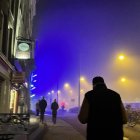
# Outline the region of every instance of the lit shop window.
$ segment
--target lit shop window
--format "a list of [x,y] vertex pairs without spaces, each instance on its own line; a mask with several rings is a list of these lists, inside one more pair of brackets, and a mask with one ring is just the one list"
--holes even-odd
[[17,101],[17,91],[12,89],[11,91],[10,100],[10,109],[11,113],[16,113],[16,109]]

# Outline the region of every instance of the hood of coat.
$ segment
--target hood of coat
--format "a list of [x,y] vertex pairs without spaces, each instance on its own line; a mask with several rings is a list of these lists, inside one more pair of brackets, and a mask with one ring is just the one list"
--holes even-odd
[[93,91],[96,92],[100,93],[106,90],[107,88],[106,84],[104,83],[99,83],[93,86]]

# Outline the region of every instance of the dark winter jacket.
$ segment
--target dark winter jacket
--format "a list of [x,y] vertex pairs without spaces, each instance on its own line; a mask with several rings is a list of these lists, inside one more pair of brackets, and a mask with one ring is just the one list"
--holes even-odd
[[51,104],[52,114],[57,114],[57,111],[59,107],[57,102],[54,102]]
[[45,113],[45,108],[47,107],[47,103],[45,99],[42,99],[39,103],[40,111],[44,111]]
[[[87,140],[100,140],[104,139],[111,140],[123,140],[123,124],[126,123],[126,119],[125,112],[121,99],[120,95],[114,91],[107,88],[105,84],[99,84],[95,86],[94,89],[86,93],[85,96],[82,107],[78,117],[82,124],[83,123],[87,123]],[[87,117],[86,115],[87,113]]]

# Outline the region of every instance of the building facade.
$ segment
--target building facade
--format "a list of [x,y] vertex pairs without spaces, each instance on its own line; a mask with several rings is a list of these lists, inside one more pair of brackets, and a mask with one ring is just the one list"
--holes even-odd
[[34,41],[32,37],[32,33],[33,19],[35,15],[35,10],[36,0],[0,0],[0,113],[25,113],[29,112],[30,108],[30,89],[29,91],[30,79],[29,81],[30,74],[34,68],[34,45],[35,45]]

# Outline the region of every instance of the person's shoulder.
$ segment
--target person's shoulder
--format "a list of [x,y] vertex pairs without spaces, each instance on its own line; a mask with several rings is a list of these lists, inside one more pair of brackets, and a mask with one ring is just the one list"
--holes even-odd
[[121,95],[117,92],[111,89],[107,89],[109,93],[115,96],[119,96]]
[[85,93],[85,97],[86,97],[90,96],[93,92],[93,90],[91,90]]
[[58,105],[57,101],[55,104]]
[[90,94],[94,91],[92,90],[88,91],[84,94]]
[[43,99],[44,102],[47,102],[45,101],[47,100]]

